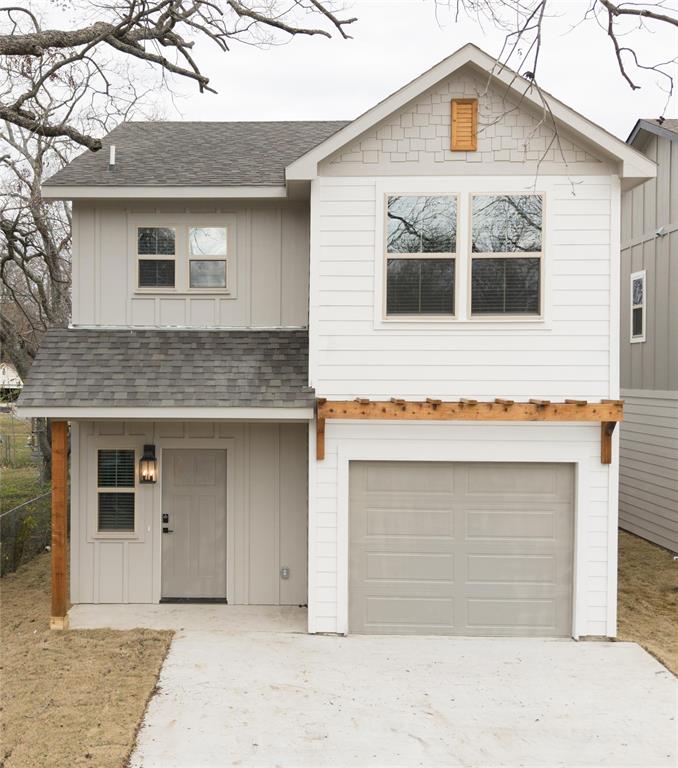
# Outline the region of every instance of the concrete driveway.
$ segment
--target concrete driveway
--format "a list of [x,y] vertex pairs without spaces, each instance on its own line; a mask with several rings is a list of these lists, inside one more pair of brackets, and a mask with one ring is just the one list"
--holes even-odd
[[302,633],[203,631],[178,632],[162,671],[157,695],[151,700],[131,763],[136,768],[205,768],[213,766],[488,766],[675,766],[677,762],[676,725],[678,680],[636,644],[548,640],[468,639],[425,637],[309,636]]

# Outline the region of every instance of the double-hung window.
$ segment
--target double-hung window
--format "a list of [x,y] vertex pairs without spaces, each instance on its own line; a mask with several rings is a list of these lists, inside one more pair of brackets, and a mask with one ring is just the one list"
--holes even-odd
[[226,260],[227,250],[227,232],[225,227],[189,227],[189,287],[193,289],[225,289],[227,284],[227,264]]
[[413,317],[444,316],[453,317],[455,313],[455,262],[457,243],[457,198],[453,195],[436,195],[432,196],[389,196],[387,200],[386,253],[386,316],[408,316]]
[[474,194],[472,199],[471,252],[471,316],[540,316],[542,312],[543,247],[542,228],[543,198],[538,194]]
[[176,229],[169,227],[137,227],[137,234],[138,284],[139,288],[175,288],[176,258]]
[[646,339],[646,271],[642,270],[631,274],[630,279],[630,339],[631,343],[644,342]]
[[131,533],[135,531],[135,450],[101,449],[97,451],[97,530],[101,533]]

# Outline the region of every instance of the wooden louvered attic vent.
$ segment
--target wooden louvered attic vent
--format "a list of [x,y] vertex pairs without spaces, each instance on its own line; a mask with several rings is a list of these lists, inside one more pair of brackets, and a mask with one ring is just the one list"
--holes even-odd
[[477,151],[477,119],[478,103],[477,99],[452,99],[451,104],[451,151]]

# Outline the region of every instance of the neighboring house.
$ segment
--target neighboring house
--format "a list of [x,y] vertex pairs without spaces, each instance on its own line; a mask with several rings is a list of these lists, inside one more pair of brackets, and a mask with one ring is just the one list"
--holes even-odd
[[621,191],[655,176],[655,163],[548,95],[557,141],[534,87],[469,44],[351,122],[245,123],[126,123],[111,132],[101,153],[81,155],[44,185],[45,197],[73,200],[73,325],[47,334],[20,403],[26,415],[53,417],[53,615],[60,626],[65,612],[65,421],[71,428],[71,532],[70,597],[74,603],[149,603],[180,599],[226,600],[241,604],[308,605],[308,631],[488,635],[615,635],[618,453],[614,428],[623,413],[619,397],[619,227]]
[[626,143],[657,163],[657,176],[625,193],[622,200],[621,339],[621,385],[626,415],[621,432],[620,479],[620,523],[621,527],[678,553],[678,119],[668,120],[638,120]]
[[0,365],[0,400],[5,402],[12,401],[19,395],[23,386],[23,383],[15,368],[10,363],[2,362]]

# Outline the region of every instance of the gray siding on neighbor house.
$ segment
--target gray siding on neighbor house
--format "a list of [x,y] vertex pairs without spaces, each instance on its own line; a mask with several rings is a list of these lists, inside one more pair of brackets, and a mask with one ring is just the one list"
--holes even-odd
[[[170,327],[306,327],[308,317],[309,207],[306,201],[170,201],[75,201],[73,205],[73,324],[87,326]],[[188,254],[176,253],[177,290],[137,289],[136,226],[227,226],[229,233],[227,261],[228,292],[188,291],[181,289],[179,277],[186,275]]]
[[[621,527],[669,549],[678,552],[678,133],[674,140],[642,130],[632,144],[657,163],[657,177],[624,194],[622,199],[621,236],[621,394],[625,401],[625,419],[621,426],[619,519]],[[642,270],[646,270],[646,341],[630,344],[630,274]],[[667,234],[657,237],[659,227],[663,227]]]
[[[621,223],[621,387],[630,389],[678,391],[678,355],[675,350],[678,343],[678,133],[674,141],[652,135],[642,144],[635,145],[657,164],[657,176],[623,195]],[[630,273],[646,269],[647,311],[645,342],[630,344]],[[668,231],[674,226],[674,231],[661,237],[656,236],[657,229],[662,226]]]
[[[160,599],[162,483],[135,486],[137,524],[135,534],[97,533],[96,450],[115,448],[135,449],[139,458],[144,444],[153,442],[160,458],[159,472],[163,473],[162,450],[225,449],[227,456],[227,504],[226,579],[229,604],[301,605],[307,602],[307,425],[274,423],[148,422],[111,421],[85,421],[73,423],[71,441],[71,599],[73,603],[155,603]],[[280,567],[289,567],[289,579],[280,578]]]
[[620,500],[619,515],[621,527],[678,553],[678,394],[635,390],[621,390],[625,403],[625,415],[621,427],[620,456]]

